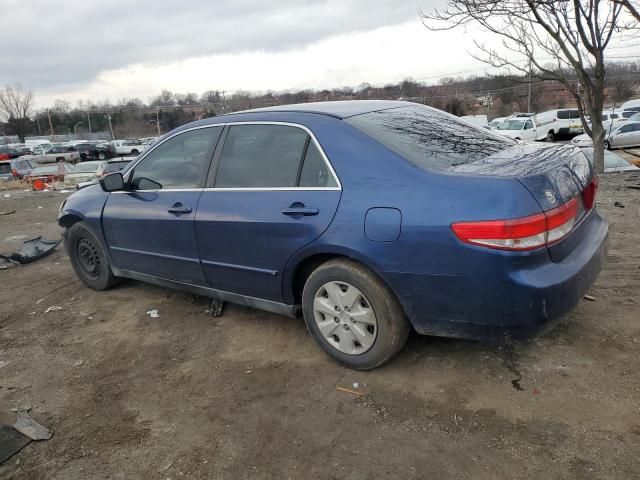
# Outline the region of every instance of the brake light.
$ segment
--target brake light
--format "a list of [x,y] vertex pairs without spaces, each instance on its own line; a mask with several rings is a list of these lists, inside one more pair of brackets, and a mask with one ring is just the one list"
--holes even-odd
[[591,182],[585,189],[582,193],[582,197],[584,202],[585,208],[588,210],[594,207],[598,186],[598,177],[594,176]]
[[495,249],[518,251],[524,251],[536,249],[556,242],[563,238],[572,230],[576,223],[579,211],[578,197],[576,197],[560,207],[542,213],[516,219],[496,220],[472,222],[457,222],[450,226],[458,238],[463,242]]

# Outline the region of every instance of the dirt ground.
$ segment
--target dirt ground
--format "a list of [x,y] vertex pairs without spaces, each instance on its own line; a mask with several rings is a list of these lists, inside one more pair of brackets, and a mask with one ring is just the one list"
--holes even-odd
[[[597,301],[584,300],[556,330],[530,343],[506,347],[412,335],[406,348],[389,364],[372,372],[356,372],[337,365],[321,352],[308,334],[302,321],[231,305],[220,319],[207,316],[208,300],[130,281],[101,294],[85,288],[76,278],[62,249],[37,263],[0,271],[0,418],[13,421],[12,407],[31,408],[30,414],[55,432],[49,441],[33,442],[0,467],[0,479],[178,479],[182,478],[365,479],[374,478],[571,479],[640,479],[640,191],[626,186],[640,183],[639,176],[615,174],[602,177],[598,205],[610,222],[610,249],[605,268],[590,293]],[[18,209],[16,214],[0,217],[0,253],[10,253],[27,237],[41,234],[53,239],[61,233],[54,220],[64,193],[0,192],[0,212]],[[337,390],[336,385],[353,389],[356,382],[360,396]],[[145,312],[157,308],[160,318],[151,318]],[[62,308],[45,313],[52,305]]]

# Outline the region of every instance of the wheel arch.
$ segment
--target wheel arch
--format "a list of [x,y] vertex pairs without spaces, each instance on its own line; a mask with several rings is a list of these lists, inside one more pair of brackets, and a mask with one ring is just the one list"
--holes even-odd
[[394,295],[401,305],[400,299],[395,290],[389,283],[381,273],[380,270],[374,261],[368,257],[354,250],[340,246],[324,246],[297,253],[292,260],[290,260],[283,273],[283,297],[286,303],[294,305],[300,304],[303,289],[307,279],[312,272],[320,265],[330,260],[343,258],[342,259],[350,260],[360,264],[372,271]]
[[67,213],[58,218],[58,224],[62,227],[69,228],[76,223],[86,220],[84,217],[76,213]]

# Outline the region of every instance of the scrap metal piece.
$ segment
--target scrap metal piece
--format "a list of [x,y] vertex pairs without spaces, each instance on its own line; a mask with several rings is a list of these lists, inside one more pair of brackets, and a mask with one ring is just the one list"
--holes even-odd
[[18,411],[16,420],[13,426],[17,431],[25,435],[33,440],[47,440],[51,438],[52,432],[48,429],[34,420],[24,411]]
[[226,303],[222,301],[217,299],[211,299],[211,301],[209,309],[207,312],[210,316],[217,317],[218,317],[222,316],[223,310],[225,304]]
[[8,256],[0,255],[0,258],[21,264],[27,264],[40,259],[52,253],[56,247],[60,244],[62,240],[45,240],[40,236],[25,241],[19,251]]
[[17,431],[13,427],[6,425],[0,425],[0,463],[4,462],[10,458],[31,442],[30,438]]

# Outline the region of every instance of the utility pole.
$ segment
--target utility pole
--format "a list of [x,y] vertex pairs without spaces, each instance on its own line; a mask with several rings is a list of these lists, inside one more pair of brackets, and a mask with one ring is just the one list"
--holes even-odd
[[528,85],[527,106],[527,113],[530,113],[531,109],[531,76],[532,72],[531,71],[532,68],[531,63],[531,59],[529,63],[528,78]]
[[86,111],[87,118],[88,124],[88,129],[89,133],[92,133],[90,117],[89,111]]
[[159,118],[159,107],[156,111],[156,120],[157,132],[158,136],[161,136],[161,132]]
[[112,140],[115,140],[115,138],[114,134],[111,120],[111,116],[110,113],[107,113],[107,117],[109,125],[112,138]]
[[51,117],[49,108],[48,110],[47,108],[47,112],[50,129],[50,133],[51,141],[54,141],[54,134]]
[[38,128],[39,135],[42,135],[41,130],[40,124],[39,121],[39,117],[37,113],[36,114],[36,120]]

